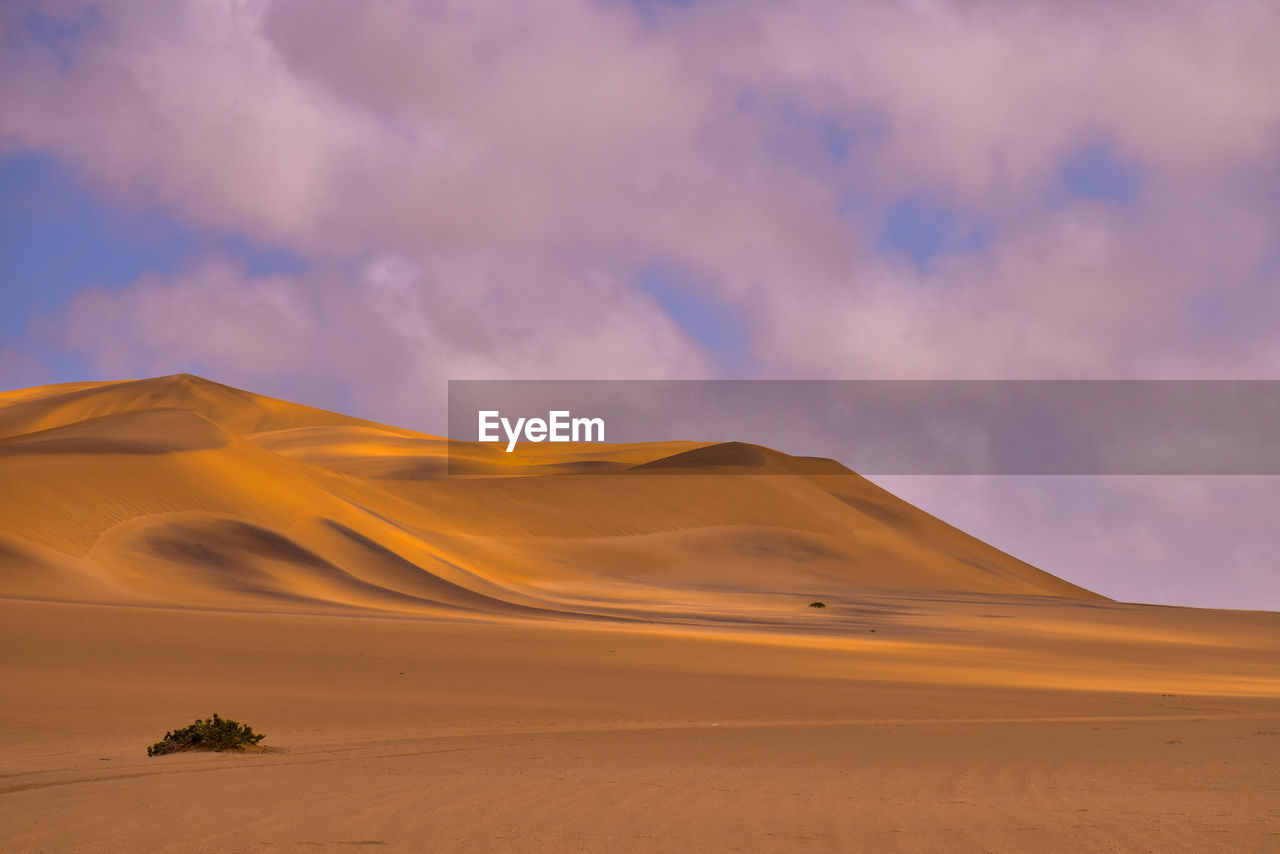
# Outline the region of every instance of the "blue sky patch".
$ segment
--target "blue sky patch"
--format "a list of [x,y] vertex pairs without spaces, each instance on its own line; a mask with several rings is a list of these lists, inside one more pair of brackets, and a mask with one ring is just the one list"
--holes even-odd
[[[883,139],[887,134],[887,126],[884,120],[872,110],[852,110],[846,113],[816,112],[798,103],[786,102],[779,106],[773,119],[776,129],[773,145],[776,150],[798,152],[807,160],[809,151],[820,153],[829,164],[847,165],[858,147]],[[755,109],[759,101],[753,97],[746,99],[739,97],[738,109]]]
[[27,8],[18,19],[18,27],[9,34],[8,46],[21,48],[25,44],[33,45],[52,54],[63,68],[70,68],[77,49],[88,34],[102,23],[102,16],[96,7],[90,4],[59,15],[37,8]]
[[655,299],[675,322],[692,338],[711,353],[728,372],[744,368],[750,357],[750,341],[746,323],[738,313],[699,287],[691,278],[668,266],[661,264],[652,264],[642,269],[635,280],[643,291]]
[[220,254],[239,262],[251,276],[303,272],[306,261],[286,249],[258,244],[240,235],[197,231],[158,209],[137,209],[117,205],[97,195],[56,159],[45,154],[23,151],[0,158],[0,341],[13,342],[22,336],[32,315],[52,313],[90,286],[121,287],[148,273],[172,275],[204,255]]
[[907,256],[921,273],[929,271],[938,257],[948,254],[982,250],[990,241],[994,228],[990,223],[923,195],[914,195],[899,199],[888,206],[884,212],[875,246],[882,254],[899,254]]
[[1082,147],[1065,159],[1059,167],[1056,185],[1050,193],[1052,203],[1061,203],[1074,198],[1084,198],[1119,206],[1131,205],[1138,197],[1143,178],[1138,167],[1118,156],[1111,144],[1091,144]]

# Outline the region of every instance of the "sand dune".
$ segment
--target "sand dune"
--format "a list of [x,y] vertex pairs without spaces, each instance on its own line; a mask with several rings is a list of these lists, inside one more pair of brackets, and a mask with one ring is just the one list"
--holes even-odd
[[[317,844],[470,851],[639,850],[1267,850],[1280,831],[1280,615],[1119,604],[1032,567],[929,516],[839,465],[745,444],[526,445],[511,455],[297,405],[184,375],[131,382],[53,386],[0,394],[0,619],[5,647],[0,841],[4,850],[309,850]],[[214,711],[251,721],[275,748],[257,756],[144,757],[143,748],[168,729]],[[211,816],[183,813],[193,797],[210,803]]]
[[[494,457],[505,473],[536,471],[543,476],[447,478],[446,441],[269,399],[188,376],[134,382],[20,393],[0,409],[0,471],[11,486],[0,506],[0,530],[81,560],[84,573],[140,602],[293,609],[360,608],[405,613],[438,610],[441,585],[474,594],[467,607],[505,611],[496,602],[562,608],[566,589],[574,589],[574,610],[606,610],[625,588],[632,603],[647,601],[658,619],[670,588],[725,589],[782,595],[848,597],[878,589],[1000,593],[1098,599],[922,514],[831,461],[808,460],[738,443],[714,445],[583,446]],[[479,462],[490,449],[475,447],[464,452]],[[401,572],[372,572],[370,564],[401,567]],[[749,471],[758,477],[723,478],[726,471]],[[592,586],[612,592],[593,603]],[[103,594],[87,589],[88,602]]]

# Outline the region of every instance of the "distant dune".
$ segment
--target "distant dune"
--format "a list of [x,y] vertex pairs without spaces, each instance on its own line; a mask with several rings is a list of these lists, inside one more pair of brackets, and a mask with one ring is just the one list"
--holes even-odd
[[[0,649],[0,849],[7,851],[299,851],[370,846],[380,851],[550,852],[1272,850],[1280,834],[1280,614],[1116,603],[1024,563],[905,503],[839,464],[746,444],[524,445],[514,454],[456,442],[449,477],[449,442],[180,375],[139,381],[52,386],[0,394]],[[146,757],[144,749],[167,731],[218,711],[269,735],[261,754]]]
[[[739,443],[546,446],[508,457],[478,446],[459,451],[477,477],[446,477],[446,441],[265,397],[186,375],[138,381],[48,387],[0,395],[0,476],[9,487],[0,498],[1,561],[24,570],[4,573],[5,595],[70,601],[159,603],[275,610],[354,608],[406,613],[477,612],[544,614],[548,611],[661,619],[672,614],[666,605],[715,590],[758,595],[764,610],[815,597],[842,600],[877,591],[991,593],[1098,600],[1099,596],[1046,574],[938,521],[837,465]],[[731,470],[756,477],[720,477]]]

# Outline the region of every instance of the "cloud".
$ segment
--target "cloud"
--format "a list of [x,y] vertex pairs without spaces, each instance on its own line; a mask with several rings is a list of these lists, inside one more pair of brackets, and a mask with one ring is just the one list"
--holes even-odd
[[[193,370],[224,382],[421,429],[442,431],[447,380],[456,379],[555,377],[564,379],[637,378],[662,379],[711,370],[708,356],[646,295],[633,292],[602,270],[557,292],[527,291],[515,294],[493,285],[510,272],[491,258],[437,257],[428,262],[393,256],[376,257],[354,272],[324,269],[288,275],[249,276],[242,264],[215,255],[174,276],[147,275],[120,290],[91,289],[78,295],[67,310],[63,344],[73,352],[88,354],[107,375],[129,377]],[[510,259],[525,272],[553,280],[568,273]]]
[[[1017,14],[983,3],[717,4],[639,11],[631,5],[559,0],[532,13],[524,4],[281,2],[230,0],[221,3],[97,4],[99,23],[77,32],[73,62],[36,45],[11,57],[4,139],[55,152],[121,202],[160,204],[201,226],[250,235],[335,266],[357,267],[381,256],[518,257],[522,263],[490,266],[483,285],[516,304],[528,290],[564,293],[605,265],[622,281],[659,262],[682,270],[756,333],[756,358],[735,360],[775,374],[868,375],[952,371],[967,375],[1125,375],[1187,365],[1182,307],[1209,289],[1250,289],[1250,272],[1273,246],[1278,203],[1242,175],[1280,186],[1271,162],[1280,147],[1280,57],[1267,48],[1280,33],[1280,15],[1271,4],[1028,4]],[[1045,203],[1090,150],[1125,168],[1117,176],[1091,171],[1090,192]],[[1220,370],[1274,372],[1260,331],[1244,325],[1258,346],[1235,350]],[[467,300],[438,287],[428,292],[436,310],[456,314]],[[926,243],[914,271],[899,269],[903,240]],[[1124,211],[1097,211],[1110,192],[1125,195]],[[821,337],[797,333],[807,317],[825,329]],[[545,268],[571,280],[532,278]]]
[[212,367],[239,375],[252,372],[274,375],[305,370],[308,351],[316,342],[317,318],[295,279],[283,276],[261,277],[248,286],[241,270],[232,265],[214,261],[171,279],[148,274],[121,291],[89,290],[79,295],[70,306],[66,331],[68,344],[91,352],[108,373],[129,375],[140,366],[150,366],[181,353],[180,362]]

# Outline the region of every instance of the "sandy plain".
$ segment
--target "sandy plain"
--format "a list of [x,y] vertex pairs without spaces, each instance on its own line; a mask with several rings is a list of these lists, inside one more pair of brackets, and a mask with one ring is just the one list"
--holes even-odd
[[[45,387],[0,395],[0,738],[0,849],[7,851],[1009,851],[1280,851],[1280,615],[1115,603],[1035,569],[930,517],[837,465],[743,445],[533,446],[510,458],[455,446],[471,476],[446,477],[444,440],[278,401],[184,375],[133,382]],[[144,755],[165,731],[218,711],[268,734],[261,753]]]

